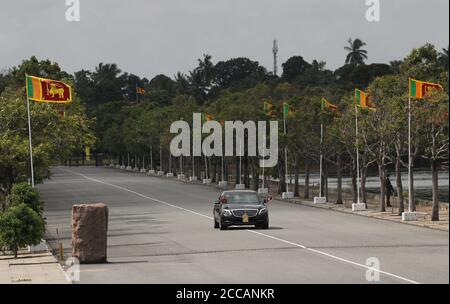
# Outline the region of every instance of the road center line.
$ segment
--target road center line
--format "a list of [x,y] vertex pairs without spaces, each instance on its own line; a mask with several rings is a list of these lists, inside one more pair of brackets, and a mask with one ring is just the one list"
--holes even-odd
[[[420,283],[395,274],[384,271],[370,267],[366,265],[351,261],[319,250],[313,249],[297,243],[286,240],[257,231],[249,229],[247,229],[248,232],[255,234],[294,246],[333,259],[338,261],[356,266],[364,269],[376,272],[410,283],[415,284],[420,284]],[[88,180],[98,183],[113,187],[136,195],[143,198],[177,209],[181,210],[212,220],[212,217],[169,203],[153,198],[132,190],[94,178],[92,178],[81,173],[75,172],[71,170],[59,168],[59,169],[73,174],[78,175]]]

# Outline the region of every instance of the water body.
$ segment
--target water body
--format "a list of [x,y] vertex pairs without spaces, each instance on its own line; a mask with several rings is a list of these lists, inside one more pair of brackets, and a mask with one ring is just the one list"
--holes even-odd
[[[432,177],[430,171],[414,171],[414,191],[417,199],[422,200],[432,200]],[[440,201],[445,202],[449,202],[449,171],[441,171],[439,174],[439,193]],[[378,176],[368,176],[366,183],[366,189],[370,192],[379,193],[380,185]],[[408,172],[402,172],[403,191],[408,192]],[[328,179],[329,189],[337,189],[337,180],[334,176]],[[343,177],[343,189],[351,189],[351,177]],[[310,184],[315,184],[316,186],[319,182],[319,174],[312,174],[310,177]],[[396,188],[396,178],[394,172],[390,178],[395,190]],[[304,184],[305,175],[300,175],[300,184]]]

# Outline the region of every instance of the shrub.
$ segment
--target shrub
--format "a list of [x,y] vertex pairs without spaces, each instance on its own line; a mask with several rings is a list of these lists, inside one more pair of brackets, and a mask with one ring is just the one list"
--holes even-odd
[[13,185],[11,193],[8,197],[11,206],[18,205],[23,203],[32,209],[42,217],[43,209],[43,203],[40,199],[39,194],[36,189],[35,189],[30,185],[26,183],[20,183]]
[[4,212],[0,214],[0,247],[6,247],[14,253],[14,257],[17,258],[17,253],[18,249],[29,245],[36,245],[40,243],[45,233],[45,225],[43,220],[40,215],[27,205],[23,203],[22,204],[12,205]]

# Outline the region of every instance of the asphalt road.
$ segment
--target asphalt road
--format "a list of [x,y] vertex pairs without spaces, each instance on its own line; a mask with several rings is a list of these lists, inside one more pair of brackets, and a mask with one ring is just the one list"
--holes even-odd
[[213,229],[212,212],[212,201],[220,194],[218,189],[113,169],[88,167],[72,168],[59,167],[53,169],[53,178],[38,188],[46,204],[45,209],[48,225],[48,240],[55,241],[57,228],[67,254],[70,254],[71,206],[76,203],[103,202],[109,206],[108,264],[81,265],[81,283],[353,283],[372,283],[366,280],[366,272],[373,273],[366,264],[368,258],[375,257],[380,261],[380,283],[449,283],[449,233],[348,214],[276,201],[270,204],[270,230],[240,228],[223,231]]

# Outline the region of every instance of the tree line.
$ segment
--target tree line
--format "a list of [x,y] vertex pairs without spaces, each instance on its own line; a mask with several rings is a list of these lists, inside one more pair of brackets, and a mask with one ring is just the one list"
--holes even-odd
[[[328,197],[328,178],[332,170],[337,176],[337,204],[342,204],[342,180],[345,175],[352,176],[352,200],[357,201],[356,145],[360,149],[362,202],[367,202],[366,182],[369,168],[376,168],[380,181],[380,211],[386,211],[384,182],[390,168],[394,168],[400,214],[404,211],[405,201],[400,172],[407,167],[407,118],[408,78],[413,78],[443,84],[444,90],[431,95],[427,100],[413,101],[413,127],[412,131],[414,164],[427,159],[433,178],[433,220],[439,220],[438,171],[448,168],[448,120],[444,119],[448,112],[448,48],[439,52],[431,43],[415,49],[404,59],[388,63],[364,64],[368,57],[364,42],[359,39],[349,39],[345,64],[334,71],[327,69],[325,62],[314,60],[308,63],[302,56],[293,56],[282,64],[282,74],[278,76],[268,71],[257,62],[247,58],[235,58],[214,63],[211,55],[204,55],[193,70],[185,74],[179,72],[175,76],[157,75],[151,80],[121,71],[116,64],[99,64],[93,71],[81,70],[72,75],[60,70],[57,64],[49,61],[39,61],[34,57],[0,75],[0,93],[5,102],[17,99],[17,106],[23,102],[21,88],[25,71],[33,75],[66,80],[73,84],[77,99],[72,108],[78,119],[73,119],[73,126],[66,126],[67,133],[56,133],[64,148],[53,155],[62,159],[72,153],[82,153],[85,145],[95,145],[95,151],[108,154],[112,162],[149,169],[152,159],[153,169],[180,172],[180,160],[171,158],[168,151],[171,138],[169,127],[172,122],[180,119],[192,123],[192,112],[205,112],[219,120],[253,120],[282,119],[282,105],[287,102],[293,110],[287,121],[287,135],[280,135],[280,151],[286,147],[288,151],[288,173],[284,166],[284,154],[280,153],[278,166],[265,173],[279,180],[278,189],[280,193],[286,190],[286,175],[293,177],[295,195],[310,198],[309,177],[318,164],[320,151],[324,154],[323,181],[323,195]],[[182,172],[189,172],[193,161],[197,163],[195,177],[206,171],[213,180],[222,173],[221,158],[212,156],[209,160],[184,158]],[[258,158],[245,156],[242,160],[242,181],[250,188],[259,188],[261,171]],[[360,133],[356,139],[354,88],[366,91],[377,107],[377,111],[358,110]],[[234,174],[237,181],[239,159],[227,156],[224,176]],[[338,111],[327,111],[321,107],[323,97],[338,107]],[[264,101],[273,104],[274,113],[269,118],[264,110]],[[300,173],[305,174],[304,192],[300,193]],[[23,169],[16,172],[25,172],[27,156],[22,153]],[[325,130],[322,146],[320,142],[320,124]],[[0,162],[0,176],[9,169]],[[73,128],[81,130],[78,134],[69,133]],[[2,186],[7,192],[8,182],[2,181]],[[139,95],[136,88],[143,88],[145,93]],[[43,178],[49,175],[47,171],[39,174]],[[42,139],[48,135],[43,129]],[[23,144],[27,138],[19,136]],[[14,113],[13,105],[9,112]],[[0,149],[9,145],[3,144]]]

